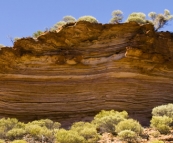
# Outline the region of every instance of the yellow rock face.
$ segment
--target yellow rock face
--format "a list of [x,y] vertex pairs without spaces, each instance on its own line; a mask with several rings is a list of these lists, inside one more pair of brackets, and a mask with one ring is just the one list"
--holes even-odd
[[15,117],[23,121],[28,121],[43,118],[49,118],[61,122],[65,127],[72,122],[82,120],[86,121],[91,120],[93,116],[101,110],[126,110],[132,116],[139,120],[142,124],[147,124],[151,115],[151,109],[156,106],[166,103],[173,103],[173,95],[173,63],[172,59],[173,51],[173,34],[166,32],[162,32],[156,33],[151,24],[143,25],[138,25],[137,23],[111,24],[93,24],[86,22],[79,22],[70,26],[66,26],[57,32],[48,32],[36,39],[30,38],[23,38],[15,42],[13,48],[1,48],[0,53],[0,117]]

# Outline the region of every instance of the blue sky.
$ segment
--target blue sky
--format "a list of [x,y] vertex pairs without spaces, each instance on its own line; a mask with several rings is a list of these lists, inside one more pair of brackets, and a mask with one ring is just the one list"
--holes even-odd
[[[144,12],[147,16],[149,12],[153,11],[157,13],[163,13],[164,9],[168,9],[173,15],[173,0],[0,0],[0,6],[1,4],[0,13],[0,44],[8,46],[12,46],[12,42],[11,42],[10,38],[21,37],[25,37],[32,36],[32,34],[38,30],[44,30],[53,26],[57,22],[61,20],[64,16],[68,15],[72,15],[77,19],[81,16],[87,15],[91,15],[97,18],[100,23],[108,23],[111,18],[111,14],[113,10],[119,10],[123,11],[124,17],[123,22],[127,19],[128,15],[134,12]],[[173,31],[173,20],[168,23],[169,24],[162,29],[164,31],[168,30],[169,31]]]

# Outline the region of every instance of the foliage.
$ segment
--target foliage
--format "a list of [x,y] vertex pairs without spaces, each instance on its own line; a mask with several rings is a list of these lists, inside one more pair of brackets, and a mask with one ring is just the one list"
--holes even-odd
[[110,23],[120,23],[122,21],[123,17],[123,12],[120,10],[116,10],[112,12],[112,17],[110,21]]
[[173,118],[173,104],[166,104],[168,105],[163,105],[156,107],[152,109],[152,115],[155,116],[164,116],[164,115],[169,117],[172,118]]
[[122,121],[117,124],[116,128],[116,132],[119,133],[124,130],[130,130],[134,132],[139,135],[142,134],[143,129],[141,125],[139,124],[140,123],[135,120],[131,119],[127,119],[127,120]]
[[125,111],[120,112],[113,110],[108,111],[104,110],[103,110],[100,112],[96,115],[95,115],[94,119],[98,119],[106,116],[110,116],[110,115],[114,116],[118,115],[123,117],[124,118],[128,118],[128,113]]
[[63,19],[63,21],[67,23],[72,22],[76,22],[76,19],[72,16],[71,16],[67,15],[69,16],[64,16]]
[[9,130],[16,126],[17,126],[18,120],[14,118],[6,118],[8,119],[3,118],[1,119],[0,120],[0,127],[4,127],[5,125],[6,130]]
[[56,30],[60,28],[64,25],[68,23],[75,22],[76,22],[76,20],[73,16],[67,15],[68,16],[64,16],[62,21],[57,22],[51,29],[51,31],[52,31]]
[[76,131],[79,135],[84,137],[87,142],[88,143],[90,143],[97,142],[99,138],[99,136],[97,132],[96,127],[95,125],[87,122],[78,122],[76,123],[75,123],[71,126],[71,130],[74,131]]
[[18,138],[23,137],[26,133],[25,129],[21,128],[13,128],[13,129],[7,132],[6,136],[10,139],[14,139]]
[[155,17],[156,19],[157,14],[155,12],[151,12],[147,15],[154,21]]
[[149,134],[156,138],[160,136],[160,132],[157,130],[152,132]]
[[45,32],[38,30],[37,32],[33,33],[33,37],[36,38],[37,38],[42,34]]
[[150,143],[165,143],[163,141],[157,140],[153,140],[155,141],[151,141]]
[[152,19],[152,21],[156,30],[160,29],[161,28],[168,23],[168,21],[172,20],[173,19],[173,15],[171,15],[169,10],[165,9],[164,12],[164,14],[156,14],[155,12],[151,12],[147,15]]
[[170,117],[164,116],[153,116],[151,121],[149,122],[151,122],[150,126],[156,128],[161,134],[165,134],[169,133],[170,129],[170,124],[172,123],[172,119]]
[[110,111],[108,111],[103,110],[95,116],[93,121],[91,122],[94,124],[95,124],[99,132],[102,133],[106,132],[113,133],[115,132],[115,125],[116,125],[121,121],[125,120],[128,116],[128,113],[125,111],[120,112],[112,110]]
[[2,44],[0,44],[0,51],[1,49],[1,48],[6,47]]
[[24,140],[15,140],[11,143],[28,143]]
[[61,129],[56,133],[55,137],[56,135],[56,139],[57,143],[84,143],[85,141],[84,137],[80,136],[76,131],[72,130],[69,130]]
[[53,140],[54,136],[53,137],[53,132],[58,129],[61,125],[61,124],[57,122],[53,122],[52,120],[48,119],[44,119],[31,122],[30,122],[26,124],[22,123],[23,122],[18,122],[18,120],[14,118],[6,118],[8,119],[3,118],[1,119],[0,120],[0,138],[4,138],[15,139],[22,138],[25,134],[29,134],[33,137],[37,139],[41,139],[43,137],[49,140]]
[[61,27],[67,23],[64,21],[60,21],[56,23],[51,29],[51,30],[55,30],[60,28]]
[[44,127],[45,126],[45,122],[42,120],[35,120],[33,121],[28,123],[28,125],[37,125],[41,127]]
[[31,136],[37,139],[41,139],[43,135],[45,138],[49,138],[52,139],[53,137],[52,138],[53,131],[46,128],[45,126],[41,127],[40,125],[36,124],[27,124],[26,127],[26,133],[30,134]]
[[136,140],[137,139],[137,135],[134,131],[128,130],[124,130],[118,133],[118,137],[121,137],[119,138],[128,142],[131,142]]
[[53,122],[52,120],[48,119],[43,119],[39,120],[36,120],[29,123],[28,124],[32,125],[30,124],[34,125],[38,125],[42,127],[45,127],[49,129],[55,129],[53,128],[59,129],[61,125],[59,122]]
[[171,128],[170,127],[171,123],[173,123],[173,104],[166,104],[168,105],[163,105],[153,108],[152,113],[153,116],[152,117],[150,126],[156,128],[161,134],[165,134],[169,133]]
[[22,38],[18,37],[15,37],[14,40],[15,42],[20,39]]
[[7,133],[6,128],[5,125],[3,128],[1,125],[0,130],[0,138],[5,138],[6,136],[6,131]]
[[79,18],[78,21],[87,21],[91,23],[98,23],[97,19],[95,17],[91,16],[83,16]]
[[119,123],[121,121],[125,119],[120,116],[113,116],[109,115],[111,116],[106,116],[99,119],[93,121],[93,123],[95,123],[99,132],[102,133],[106,132],[110,133],[114,133],[115,131],[115,125]]
[[143,13],[139,12],[135,12],[131,14],[130,14],[127,19],[128,22],[133,21],[134,21],[140,24],[145,24],[146,22],[146,15]]
[[[57,122],[53,122],[52,120],[48,119],[43,119],[30,122],[26,124],[23,123],[14,118],[9,118],[5,119],[5,118],[0,119],[0,138],[4,139],[7,138],[11,140],[15,140],[15,143],[27,143],[23,140],[16,140],[22,138],[26,135],[40,141],[40,140],[48,142],[65,143],[97,143],[100,137],[100,133],[108,132],[109,133],[117,133],[119,138],[125,141],[130,142],[134,142],[139,139],[139,135],[142,135],[143,129],[141,125],[137,121],[132,119],[128,119],[128,113],[125,111],[120,112],[112,110],[108,111],[103,110],[96,115],[95,115],[94,119],[91,123],[87,122],[76,122],[71,126],[70,130],[60,129],[61,124]],[[173,122],[173,104],[166,104],[168,105],[163,105],[153,108],[152,113],[153,115],[150,126],[158,130],[154,131],[149,134],[155,137],[158,137],[160,133],[162,134],[166,134],[170,132],[171,126]],[[162,143],[162,141],[152,141],[152,143]],[[0,140],[0,143],[4,143],[4,140]]]
[[62,125],[58,122],[54,122],[53,127],[52,125],[52,129],[59,129],[61,126]]
[[34,125],[27,125],[26,128],[26,132],[28,133],[34,137],[40,137],[41,135],[41,133],[43,129],[42,127],[36,124]]
[[18,121],[17,119],[13,118],[6,118],[8,119],[3,118],[1,119],[0,120],[0,138],[2,138],[6,137],[6,133],[10,130],[14,128],[21,127],[23,126],[23,123],[19,122]]
[[5,140],[0,139],[0,143],[5,143]]

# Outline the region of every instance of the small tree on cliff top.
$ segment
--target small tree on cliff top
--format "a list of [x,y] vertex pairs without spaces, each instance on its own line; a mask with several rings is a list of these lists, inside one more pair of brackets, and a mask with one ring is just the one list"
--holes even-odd
[[147,15],[152,19],[152,22],[156,30],[156,31],[161,28],[164,28],[162,27],[168,23],[168,21],[169,21],[173,19],[173,15],[171,15],[169,10],[165,9],[164,12],[164,14],[156,14],[155,12],[151,12]]
[[72,16],[65,16],[64,18],[63,16],[63,21],[67,23],[72,22],[76,22],[76,19]]
[[98,23],[97,19],[95,17],[89,15],[85,16],[79,17],[78,21],[86,21],[92,23]]
[[147,22],[146,19],[146,15],[144,13],[138,12],[133,12],[135,13],[131,13],[128,17],[127,20],[128,22],[133,21],[134,21],[140,24],[145,24]]
[[123,16],[123,12],[120,10],[116,10],[112,12],[112,17],[110,21],[110,23],[118,23],[122,22]]
[[37,38],[42,34],[45,32],[38,30],[37,32],[33,33],[33,37],[36,38]]
[[72,16],[68,15],[63,17],[62,21],[57,22],[51,29],[52,30],[56,30],[60,28],[67,23],[76,22],[76,19]]
[[64,21],[60,21],[56,23],[51,29],[51,30],[55,30],[61,27],[67,23]]

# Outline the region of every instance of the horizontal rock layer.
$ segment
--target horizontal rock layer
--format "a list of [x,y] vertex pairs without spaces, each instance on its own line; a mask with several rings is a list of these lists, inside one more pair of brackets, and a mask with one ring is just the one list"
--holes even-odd
[[120,111],[124,110],[128,111],[129,115],[137,119],[144,125],[149,123],[152,108],[159,105],[173,102],[173,62],[172,58],[173,50],[173,34],[168,32],[155,32],[153,26],[149,24],[143,25],[139,25],[135,22],[120,24],[95,24],[84,22],[79,22],[66,25],[58,32],[47,32],[35,39],[28,37],[16,41],[13,48],[1,48],[0,54],[0,117],[15,117],[22,121],[30,121],[35,119],[48,118],[61,122],[65,126],[69,126],[72,122],[82,120],[87,121],[91,120],[93,116],[101,110],[108,110],[112,109]]

